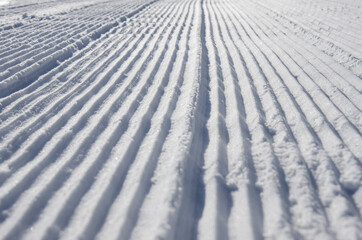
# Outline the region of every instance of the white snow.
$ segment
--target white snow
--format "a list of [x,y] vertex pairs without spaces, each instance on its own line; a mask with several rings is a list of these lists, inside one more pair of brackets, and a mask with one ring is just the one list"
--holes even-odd
[[52,0],[0,0],[0,239],[136,239],[323,239],[358,240],[362,238],[362,1],[355,0],[110,0],[56,1]]
[[8,0],[0,0],[0,6],[9,4],[11,2]]

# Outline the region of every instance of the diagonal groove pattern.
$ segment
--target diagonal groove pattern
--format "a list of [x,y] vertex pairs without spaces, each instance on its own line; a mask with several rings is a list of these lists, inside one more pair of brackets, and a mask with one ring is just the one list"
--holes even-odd
[[362,62],[361,25],[362,5],[359,1],[295,0],[123,0],[39,1],[35,4],[12,1],[0,7],[0,239],[216,239],[362,239]]

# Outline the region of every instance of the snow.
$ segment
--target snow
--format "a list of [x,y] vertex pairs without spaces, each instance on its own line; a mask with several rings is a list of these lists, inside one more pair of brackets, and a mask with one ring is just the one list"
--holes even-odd
[[10,2],[11,1],[5,0],[1,0],[0,2],[0,6],[4,5],[8,5]]
[[358,0],[272,0],[83,0],[79,1],[29,0],[0,1],[0,239],[265,239],[362,239],[362,3]]

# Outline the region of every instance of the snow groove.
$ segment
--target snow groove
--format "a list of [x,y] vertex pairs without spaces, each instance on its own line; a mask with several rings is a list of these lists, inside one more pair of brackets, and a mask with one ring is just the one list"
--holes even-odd
[[76,2],[43,0],[33,4],[14,1],[0,7],[0,239],[223,239],[362,239],[362,64],[361,23],[362,5],[358,1],[236,0],[84,0]]

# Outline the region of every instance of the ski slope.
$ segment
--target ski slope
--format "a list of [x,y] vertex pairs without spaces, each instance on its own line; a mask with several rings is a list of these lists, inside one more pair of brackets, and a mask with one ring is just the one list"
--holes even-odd
[[11,0],[0,3],[0,239],[136,239],[206,239],[362,239],[362,2],[358,0],[111,0],[54,1]]

